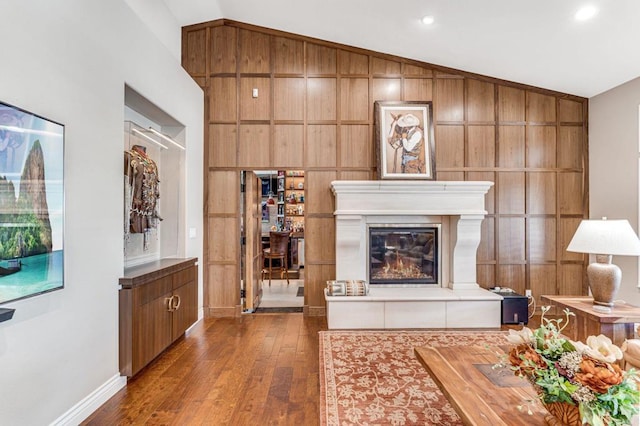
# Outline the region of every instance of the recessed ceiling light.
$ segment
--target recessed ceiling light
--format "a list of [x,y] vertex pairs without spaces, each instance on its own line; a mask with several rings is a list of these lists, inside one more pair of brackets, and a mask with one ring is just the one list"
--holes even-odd
[[595,6],[589,5],[581,8],[577,11],[575,15],[575,19],[579,21],[583,21],[588,20],[592,18],[598,13],[598,9]]
[[428,25],[433,24],[435,20],[433,16],[427,15],[422,18],[421,21],[423,24]]

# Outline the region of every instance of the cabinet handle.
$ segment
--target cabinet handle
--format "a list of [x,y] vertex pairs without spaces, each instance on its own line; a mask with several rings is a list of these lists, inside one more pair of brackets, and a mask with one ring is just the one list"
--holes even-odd
[[167,310],[170,312],[174,310],[172,304],[173,306],[173,300],[174,296],[170,296],[172,297],[166,297],[165,299],[165,303],[167,307]]
[[172,296],[172,300],[174,298],[174,296],[177,301],[177,303],[172,303],[172,307],[174,311],[178,309],[181,303],[181,299],[180,296],[176,295]]

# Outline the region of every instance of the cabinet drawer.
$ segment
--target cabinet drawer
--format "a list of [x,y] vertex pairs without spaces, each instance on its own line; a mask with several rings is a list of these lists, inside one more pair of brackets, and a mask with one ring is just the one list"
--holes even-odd
[[136,296],[137,306],[142,306],[172,291],[172,276],[170,275],[141,286],[134,289]]
[[173,289],[176,289],[186,284],[196,280],[197,268],[198,267],[194,266],[177,272],[172,275],[173,279]]

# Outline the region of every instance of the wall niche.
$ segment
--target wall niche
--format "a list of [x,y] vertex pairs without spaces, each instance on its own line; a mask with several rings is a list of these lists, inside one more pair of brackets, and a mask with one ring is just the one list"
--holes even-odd
[[[127,85],[125,89],[124,130],[124,210],[123,214],[124,254],[124,266],[127,268],[155,261],[163,258],[184,256],[184,189],[185,173],[184,126]],[[157,171],[157,179],[141,177],[142,173],[153,173]]]

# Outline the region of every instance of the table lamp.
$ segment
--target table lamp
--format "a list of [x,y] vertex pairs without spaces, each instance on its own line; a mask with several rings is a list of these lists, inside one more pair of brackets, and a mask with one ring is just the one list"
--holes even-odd
[[600,220],[582,220],[566,250],[566,251],[593,254],[596,258],[596,262],[589,265],[587,269],[587,277],[590,289],[594,299],[594,309],[602,311],[610,311],[621,282],[622,272],[618,266],[611,263],[612,255],[640,256],[640,240],[627,220],[608,220],[604,218]]

